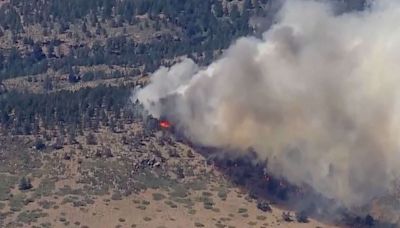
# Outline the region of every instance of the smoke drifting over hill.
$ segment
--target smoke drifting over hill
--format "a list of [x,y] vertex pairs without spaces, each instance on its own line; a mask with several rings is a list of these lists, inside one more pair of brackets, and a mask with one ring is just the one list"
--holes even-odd
[[169,68],[162,67],[152,75],[150,84],[136,93],[132,99],[138,99],[151,114],[157,117],[166,115],[188,137],[195,142],[211,146],[245,149],[252,146],[263,159],[267,159],[270,171],[296,184],[309,184],[322,194],[348,206],[360,205],[389,190],[393,180],[400,175],[400,32],[400,4],[396,1],[377,1],[367,11],[335,15],[328,4],[314,1],[289,0],[282,9],[277,23],[259,39],[252,37],[241,38],[229,48],[221,58],[206,68],[199,67],[189,58]]

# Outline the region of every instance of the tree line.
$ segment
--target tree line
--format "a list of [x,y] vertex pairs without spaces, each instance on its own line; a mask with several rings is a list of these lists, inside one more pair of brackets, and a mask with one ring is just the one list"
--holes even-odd
[[143,111],[140,105],[130,103],[130,99],[132,87],[114,87],[101,85],[94,88],[87,88],[76,91],[61,91],[56,93],[38,94],[23,93],[15,91],[11,91],[0,96],[0,125],[3,130],[3,134],[20,135],[34,135],[46,130],[56,130],[65,135],[68,133],[74,135],[86,129],[95,130],[102,126],[106,126],[113,130],[119,128],[123,128],[123,124],[132,122],[143,118]]
[[[232,41],[238,37],[251,34],[252,29],[249,25],[249,18],[255,11],[255,7],[261,8],[260,4],[254,7],[253,1],[247,0],[242,11],[235,3],[229,10],[218,0],[206,0],[202,1],[190,0],[126,0],[122,1],[110,0],[90,0],[86,1],[74,0],[47,0],[41,1],[11,0],[9,4],[3,4],[0,9],[0,25],[3,29],[12,31],[18,36],[23,33],[24,26],[35,24],[40,24],[44,27],[51,27],[58,23],[67,30],[71,22],[80,25],[83,31],[87,30],[87,23],[101,28],[101,21],[109,20],[118,21],[115,26],[124,26],[124,23],[137,23],[136,16],[146,14],[154,24],[157,30],[160,26],[170,23],[182,30],[178,38],[164,34],[145,43],[137,43],[124,35],[108,37],[105,43],[100,42],[90,45],[71,47],[71,52],[65,56],[55,56],[54,51],[62,42],[58,40],[52,40],[47,46],[48,54],[44,54],[42,49],[44,45],[24,36],[23,43],[28,47],[29,52],[14,48],[0,51],[0,80],[20,76],[43,73],[50,69],[58,70],[63,67],[67,68],[71,66],[89,66],[101,64],[131,66],[145,66],[145,72],[152,72],[161,64],[163,59],[168,59],[183,55],[201,56],[198,61],[204,64],[210,63],[214,57],[214,51],[227,48]],[[62,28],[61,33],[65,32]]]

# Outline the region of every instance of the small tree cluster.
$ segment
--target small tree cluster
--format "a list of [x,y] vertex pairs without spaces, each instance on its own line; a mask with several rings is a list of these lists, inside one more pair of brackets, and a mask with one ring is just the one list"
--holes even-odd
[[265,212],[271,212],[272,210],[272,209],[268,203],[268,202],[264,200],[261,200],[257,202],[257,208]]

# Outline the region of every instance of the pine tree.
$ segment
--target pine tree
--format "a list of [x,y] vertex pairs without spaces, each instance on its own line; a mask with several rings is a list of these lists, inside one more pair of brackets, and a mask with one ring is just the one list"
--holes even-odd
[[42,60],[46,57],[43,52],[42,49],[38,43],[36,43],[33,45],[33,49],[31,57],[36,61],[37,61],[37,62]]
[[29,178],[23,177],[20,180],[18,185],[18,189],[22,191],[31,189],[33,187]]
[[213,7],[214,13],[216,17],[222,17],[224,12],[223,11],[223,7],[221,1],[216,1]]

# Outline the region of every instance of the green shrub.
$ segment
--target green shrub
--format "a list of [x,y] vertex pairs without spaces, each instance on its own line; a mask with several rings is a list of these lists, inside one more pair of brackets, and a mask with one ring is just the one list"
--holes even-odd
[[21,222],[26,224],[30,224],[34,222],[37,222],[38,218],[43,217],[45,217],[49,214],[41,212],[41,210],[35,210],[33,211],[24,211],[18,214],[17,219],[18,222]]
[[260,215],[255,218],[258,220],[265,220],[266,218],[266,216]]
[[146,217],[143,218],[143,220],[147,222],[153,220],[151,218],[146,216]]
[[18,179],[17,177],[3,174],[0,174],[0,201],[8,200],[10,196],[10,191],[16,183]]
[[248,210],[245,208],[239,208],[238,211],[238,213],[246,213]]
[[25,195],[23,194],[18,194],[11,198],[9,204],[11,211],[19,211],[24,207],[25,203]]
[[225,191],[220,190],[220,192],[219,190],[217,194],[218,196],[221,200],[226,200],[227,196],[227,192]]
[[153,193],[152,196],[153,196],[153,200],[158,201],[162,200],[166,198],[166,196],[160,193]]
[[52,180],[48,178],[44,178],[46,179],[41,180],[40,184],[38,186],[35,190],[34,194],[36,197],[40,197],[49,196],[52,194],[55,189],[55,182]]
[[111,197],[112,200],[122,200],[122,196],[120,192],[117,191],[113,193]]
[[196,222],[194,223],[195,227],[205,227],[202,223]]

